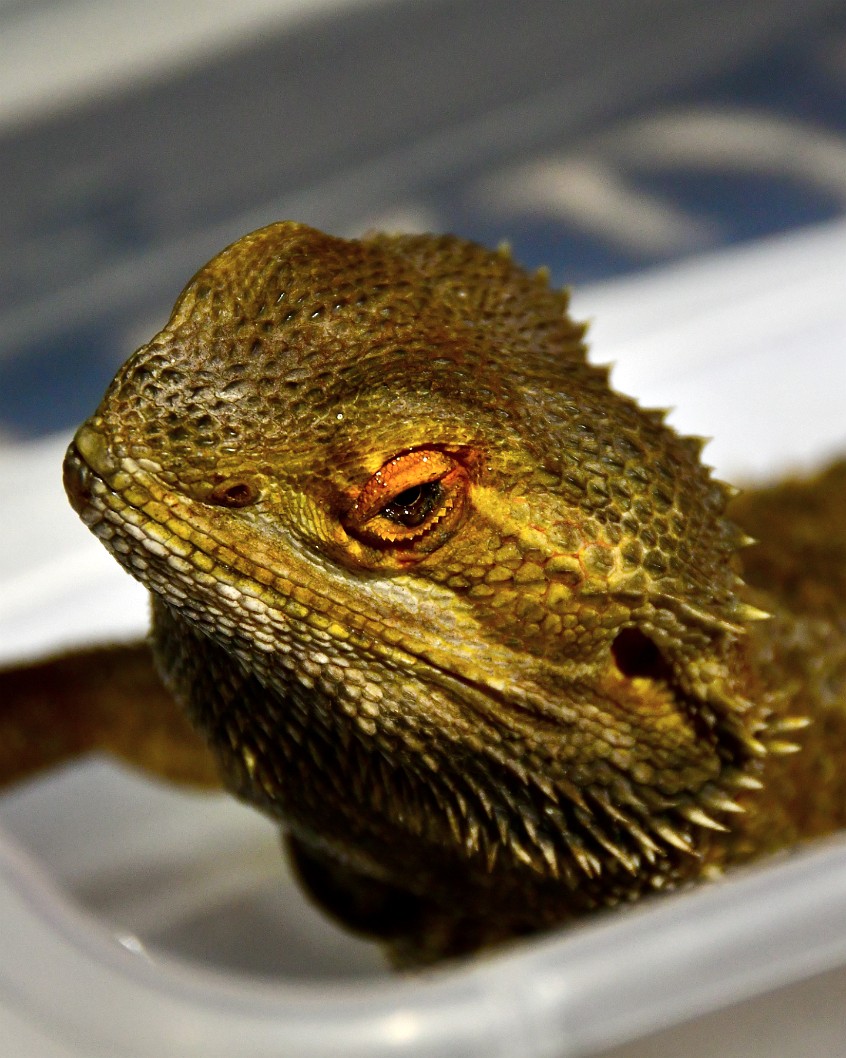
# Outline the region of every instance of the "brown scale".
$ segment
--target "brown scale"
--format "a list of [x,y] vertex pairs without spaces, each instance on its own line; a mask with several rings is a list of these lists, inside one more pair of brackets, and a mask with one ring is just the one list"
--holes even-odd
[[842,463],[815,480],[747,493],[725,514],[734,490],[712,479],[699,460],[700,445],[609,387],[607,373],[585,360],[582,328],[567,315],[567,296],[499,254],[451,237],[377,235],[351,242],[285,222],[244,237],[201,270],[184,291],[166,328],[131,357],[69,449],[64,475],[71,504],[117,559],[154,593],[153,653],[165,683],[200,734],[198,740],[152,683],[144,649],[65,658],[4,675],[0,774],[8,781],[99,745],[181,782],[211,782],[212,758],[226,787],[280,821],[305,887],[344,923],[385,938],[397,963],[417,963],[462,953],[714,873],[729,865],[835,829],[844,823],[846,726],[846,468]]

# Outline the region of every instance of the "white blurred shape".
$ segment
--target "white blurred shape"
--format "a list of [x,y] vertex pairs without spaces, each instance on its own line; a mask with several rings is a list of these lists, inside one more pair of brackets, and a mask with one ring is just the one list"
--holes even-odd
[[792,178],[832,195],[846,206],[846,138],[842,135],[793,119],[759,110],[697,108],[650,115],[602,138],[602,155],[624,165],[636,164],[652,168],[669,166],[721,171],[763,173]]
[[720,231],[715,224],[700,220],[681,209],[637,186],[625,177],[619,168],[594,155],[587,154],[579,157],[544,158],[480,183],[476,193],[496,210],[563,220],[577,230],[581,229],[641,253],[650,254],[667,254],[719,242]]

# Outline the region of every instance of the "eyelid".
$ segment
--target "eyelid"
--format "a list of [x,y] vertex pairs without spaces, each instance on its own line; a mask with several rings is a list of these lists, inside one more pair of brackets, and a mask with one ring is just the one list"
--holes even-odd
[[398,495],[409,488],[439,480],[456,467],[456,460],[436,449],[425,449],[411,452],[395,457],[378,470],[369,480],[351,508],[348,517],[352,525],[360,527],[376,515]]
[[[389,460],[371,476],[341,520],[348,537],[366,546],[366,564],[408,566],[440,548],[456,531],[466,510],[471,478],[465,460],[452,452],[433,448],[422,448],[402,453]],[[425,489],[434,485],[434,500],[419,522],[407,524],[390,509],[392,503],[409,489]]]

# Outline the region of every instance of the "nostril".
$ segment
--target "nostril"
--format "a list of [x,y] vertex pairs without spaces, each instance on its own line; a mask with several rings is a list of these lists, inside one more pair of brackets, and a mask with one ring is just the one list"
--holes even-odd
[[209,494],[207,502],[215,505],[232,508],[241,508],[255,503],[258,498],[258,491],[254,485],[248,481],[237,479],[231,479],[219,483]]
[[651,638],[636,628],[630,627],[622,630],[614,639],[611,649],[614,660],[621,674],[629,678],[642,677],[653,679],[668,679],[671,674],[671,668],[658,647]]

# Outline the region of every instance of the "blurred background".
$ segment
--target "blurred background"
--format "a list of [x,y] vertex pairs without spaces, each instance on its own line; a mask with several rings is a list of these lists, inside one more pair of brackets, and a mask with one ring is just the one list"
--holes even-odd
[[181,0],[4,0],[0,7],[0,437],[9,442],[69,428],[91,412],[118,363],[162,324],[179,289],[207,257],[248,230],[281,218],[298,219],[343,235],[367,228],[447,230],[494,246],[505,238],[526,266],[551,265],[555,282],[583,285],[841,217],[846,211],[846,7],[841,0],[478,0]]
[[[818,463],[846,447],[846,0],[269,0],[0,0],[0,664],[74,645],[141,635],[147,622],[145,592],[119,570],[71,512],[62,493],[58,466],[70,432],[93,410],[120,362],[165,323],[176,295],[194,271],[228,242],[263,224],[290,217],[344,236],[370,229],[450,231],[492,246],[506,240],[526,267],[550,266],[555,283],[573,286],[575,314],[592,318],[593,356],[616,362],[614,384],[654,405],[675,405],[678,428],[717,437],[706,455],[722,475],[743,478]],[[31,1058],[177,1053],[164,1045],[107,1041],[112,992],[87,995],[31,955],[28,894],[35,893],[56,937],[79,909],[126,949],[154,962],[159,954],[273,981],[276,991],[383,973],[378,953],[332,927],[304,903],[282,865],[273,826],[227,799],[189,797],[103,761],[90,761],[0,796],[0,914],[11,921],[0,947],[0,1052]],[[761,953],[754,973],[736,974],[728,962],[704,984],[698,1013],[733,1004],[674,1030],[688,974],[678,975],[608,1058],[755,1056],[841,1055],[846,1034],[846,940],[842,920],[821,899],[816,924],[830,943],[822,962],[788,936],[783,964]],[[692,982],[698,951],[719,961],[722,941],[700,926],[650,938],[637,972],[645,982],[690,944]],[[181,1022],[150,1019],[146,1030],[181,1040]],[[22,854],[23,883],[2,864]],[[507,1012],[512,990],[503,985],[497,1001]],[[560,941],[562,975],[569,967],[565,937]],[[515,1053],[534,1054],[528,1032]],[[780,943],[792,923],[766,937]],[[492,1023],[479,1007],[480,1034]],[[604,1012],[592,1022],[601,1037]]]

